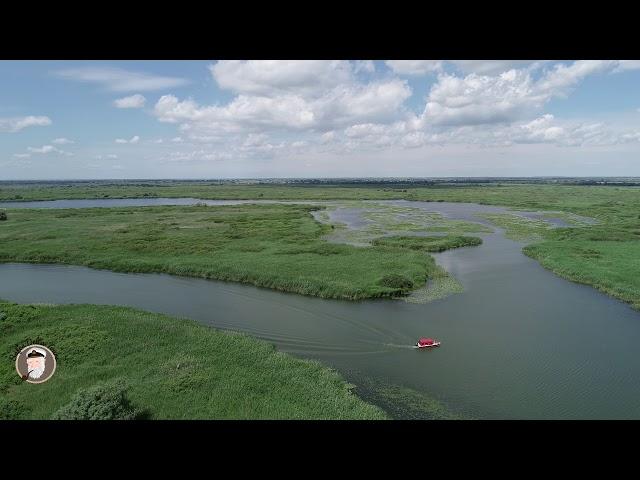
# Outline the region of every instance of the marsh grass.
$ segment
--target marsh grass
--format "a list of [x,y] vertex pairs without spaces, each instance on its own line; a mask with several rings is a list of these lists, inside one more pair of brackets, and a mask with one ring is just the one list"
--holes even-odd
[[410,249],[390,246],[358,248],[348,245],[326,243],[322,238],[332,229],[315,221],[310,212],[319,207],[296,205],[238,205],[219,207],[208,206],[105,208],[54,210],[14,210],[13,219],[0,229],[0,261],[74,264],[125,272],[155,272],[239,282],[285,291],[328,298],[357,299],[394,296],[406,293],[405,289],[386,286],[379,281],[387,274],[403,275],[416,287],[423,286],[430,273],[431,264],[426,256]]
[[528,218],[515,214],[482,214],[481,216],[491,222],[495,225],[504,229],[506,237],[513,240],[524,242],[530,242],[539,241],[545,238],[545,233],[553,227],[545,220]]
[[368,246],[374,244],[375,239],[388,236],[413,235],[417,236],[440,235],[458,236],[468,233],[476,233],[491,232],[491,229],[478,223],[449,219],[436,212],[427,212],[418,208],[390,205],[372,202],[362,202],[346,201],[330,207],[334,209],[338,207],[360,210],[361,218],[369,222],[366,226],[358,228],[351,228],[335,219],[332,224],[328,215],[314,214],[315,218],[322,223],[330,224],[333,230],[323,238],[332,243],[342,243],[355,246]]
[[[242,334],[221,331],[200,325],[192,321],[123,307],[85,305],[39,306],[0,302],[0,311],[6,314],[0,324],[0,419],[89,418],[134,418],[167,419],[382,419],[387,415],[379,408],[362,401],[340,375],[317,362],[297,359],[278,351],[271,345]],[[15,354],[31,342],[47,345],[57,356],[57,369],[53,377],[43,384],[33,385],[22,381],[14,371]]]
[[373,240],[372,245],[379,246],[393,247],[426,252],[440,252],[451,249],[469,246],[477,246],[482,244],[482,239],[478,237],[464,236],[435,236],[430,237],[424,236],[388,236]]
[[575,282],[593,286],[607,294],[631,304],[633,308],[640,310],[640,241],[576,240],[571,241],[562,241],[552,240],[526,246],[522,251],[527,255],[537,260],[543,266],[553,271],[564,278]]

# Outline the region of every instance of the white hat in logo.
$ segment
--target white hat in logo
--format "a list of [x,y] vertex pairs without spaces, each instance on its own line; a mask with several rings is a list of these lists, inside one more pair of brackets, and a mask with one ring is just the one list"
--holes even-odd
[[27,352],[27,357],[31,357],[42,356],[46,358],[47,354],[46,350],[36,347],[34,347]]

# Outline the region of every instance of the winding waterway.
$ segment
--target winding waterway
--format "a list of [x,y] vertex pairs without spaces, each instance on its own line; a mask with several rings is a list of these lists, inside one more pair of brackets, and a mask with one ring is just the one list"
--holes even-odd
[[[421,392],[440,401],[455,413],[474,418],[566,419],[571,418],[640,418],[640,355],[636,354],[640,331],[640,312],[587,286],[564,281],[521,253],[522,244],[505,238],[501,230],[481,235],[482,246],[451,250],[435,255],[437,261],[463,285],[465,291],[425,305],[393,300],[378,300],[357,302],[326,300],[236,284],[156,274],[124,274],[79,267],[48,265],[0,264],[0,298],[21,302],[119,304],[191,318],[214,327],[242,331],[271,342],[284,351],[303,357],[317,359],[341,372],[350,381],[358,385],[369,379]],[[449,218],[485,223],[477,214],[507,211],[498,207],[468,204],[395,201],[387,203],[438,212]],[[432,350],[417,350],[410,347],[420,335],[440,338],[442,347]],[[83,202],[83,206],[113,206],[113,200],[67,200],[63,208],[69,208],[69,202]],[[135,205],[164,199],[121,199],[117,206]],[[47,202],[22,202],[21,207],[47,208]],[[197,199],[165,199],[172,204],[191,204]],[[241,201],[206,201],[218,204],[245,203]]]

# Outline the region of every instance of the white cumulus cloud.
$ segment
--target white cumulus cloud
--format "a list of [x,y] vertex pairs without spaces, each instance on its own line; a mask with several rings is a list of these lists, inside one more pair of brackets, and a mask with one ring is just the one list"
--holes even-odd
[[396,73],[402,75],[424,75],[428,73],[439,72],[443,67],[443,61],[439,60],[389,60],[385,62],[389,68],[390,68]]
[[522,117],[534,110],[542,107],[547,97],[536,92],[533,82],[529,74],[520,70],[511,70],[498,76],[484,76],[473,74],[461,78],[453,75],[441,75],[431,89],[425,109],[423,117],[426,122],[444,125],[453,125],[490,123],[511,121]]
[[271,96],[285,93],[309,96],[316,94],[321,94],[326,90],[351,81],[353,77],[353,66],[346,61],[302,60],[263,60],[237,61],[220,61],[209,67],[213,77],[221,88],[244,94],[267,95]]
[[537,83],[537,89],[542,92],[548,92],[549,95],[565,95],[568,88],[574,86],[583,79],[592,74],[614,69],[618,65],[617,61],[588,60],[574,61],[571,65],[557,64]]
[[138,135],[134,136],[129,140],[121,138],[116,139],[115,142],[115,143],[120,144],[135,144],[139,142],[140,138]]
[[449,61],[465,74],[475,73],[481,75],[496,75],[512,69],[517,69],[525,67],[535,62],[527,60],[454,60]]
[[53,153],[61,155],[69,156],[73,156],[73,154],[69,152],[59,149],[52,145],[45,145],[41,147],[27,147],[27,151],[31,153],[40,154],[48,154]]
[[[391,60],[383,75],[365,75],[361,73],[375,73],[375,63],[367,61],[220,61],[210,66],[210,72],[220,88],[234,93],[229,101],[208,105],[172,94],[163,95],[155,104],[153,112],[158,121],[175,124],[180,135],[167,144],[166,149],[171,150],[184,139],[200,153],[189,156],[186,152],[165,158],[193,161],[222,158],[222,153],[234,159],[299,156],[302,148],[309,154],[373,152],[446,145],[486,147],[506,147],[521,144],[544,144],[562,147],[600,146],[636,141],[637,129],[623,132],[600,122],[567,122],[544,113],[544,107],[551,99],[567,95],[583,80],[591,75],[616,71],[622,63],[616,61],[585,61],[565,62],[489,60],[419,61]],[[407,106],[412,90],[405,75],[426,75],[431,72],[437,75],[423,103],[422,113],[417,115]]]
[[182,130],[201,135],[230,132],[260,131],[274,129],[297,131],[308,129],[329,130],[356,122],[389,120],[399,116],[404,101],[411,95],[411,90],[404,80],[392,79],[365,84],[351,83],[338,86],[329,90],[319,97],[313,98],[288,93],[271,96],[240,94],[225,106],[200,106],[191,99],[181,100],[172,95],[163,95],[155,105],[154,113],[161,122],[182,123]]
[[134,95],[125,97],[118,99],[114,100],[114,105],[118,108],[124,109],[137,108],[141,108],[145,106],[146,99],[143,95],[139,94]]
[[618,62],[589,60],[573,62],[569,65],[557,64],[543,74],[539,79],[535,80],[527,69],[512,69],[495,76],[472,73],[463,77],[447,74],[440,75],[437,82],[431,87],[422,120],[427,123],[445,125],[470,125],[517,121],[534,115],[553,97],[564,96],[585,77],[600,72],[609,71],[616,66]]
[[0,132],[5,132],[14,133],[31,126],[46,126],[51,125],[52,122],[48,116],[26,116],[24,117],[0,118]]
[[28,150],[33,153],[46,154],[54,152],[58,153],[61,152],[60,150],[55,147],[51,145],[45,145],[41,147],[28,147]]

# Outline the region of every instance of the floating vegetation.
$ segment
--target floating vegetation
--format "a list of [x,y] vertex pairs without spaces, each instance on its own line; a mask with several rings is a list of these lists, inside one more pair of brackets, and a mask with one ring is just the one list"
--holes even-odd
[[437,266],[435,271],[432,276],[424,287],[414,290],[410,295],[398,298],[409,303],[424,304],[445,298],[456,293],[462,293],[464,290],[462,285],[452,276],[441,267]]
[[558,228],[571,228],[584,227],[598,223],[597,220],[591,218],[569,213],[557,211],[544,211],[532,212],[514,211],[514,213],[496,214],[482,214],[480,216],[488,220],[497,226],[505,229],[505,236],[513,240],[527,242],[539,241],[545,239],[550,230]]
[[545,233],[553,227],[547,222],[543,220],[527,218],[516,214],[482,214],[481,216],[501,228],[505,229],[505,237],[516,241],[529,242],[539,241],[544,239]]
[[356,392],[361,398],[378,406],[387,412],[392,418],[401,419],[444,420],[472,419],[453,411],[442,402],[431,395],[406,387],[368,378],[360,378],[357,382]]
[[577,227],[581,227],[585,226],[598,224],[599,222],[595,219],[590,218],[571,213],[561,212],[543,212],[541,217],[545,219],[550,220],[558,219],[562,221],[568,226]]
[[492,229],[479,223],[449,219],[437,212],[427,212],[420,208],[361,202],[341,202],[332,205],[330,210],[326,210],[321,213],[313,213],[315,219],[322,223],[332,225],[333,231],[323,238],[328,241],[334,243],[342,243],[362,247],[371,245],[375,239],[386,236],[411,235],[417,236],[450,235],[462,235],[468,233],[491,233]]

